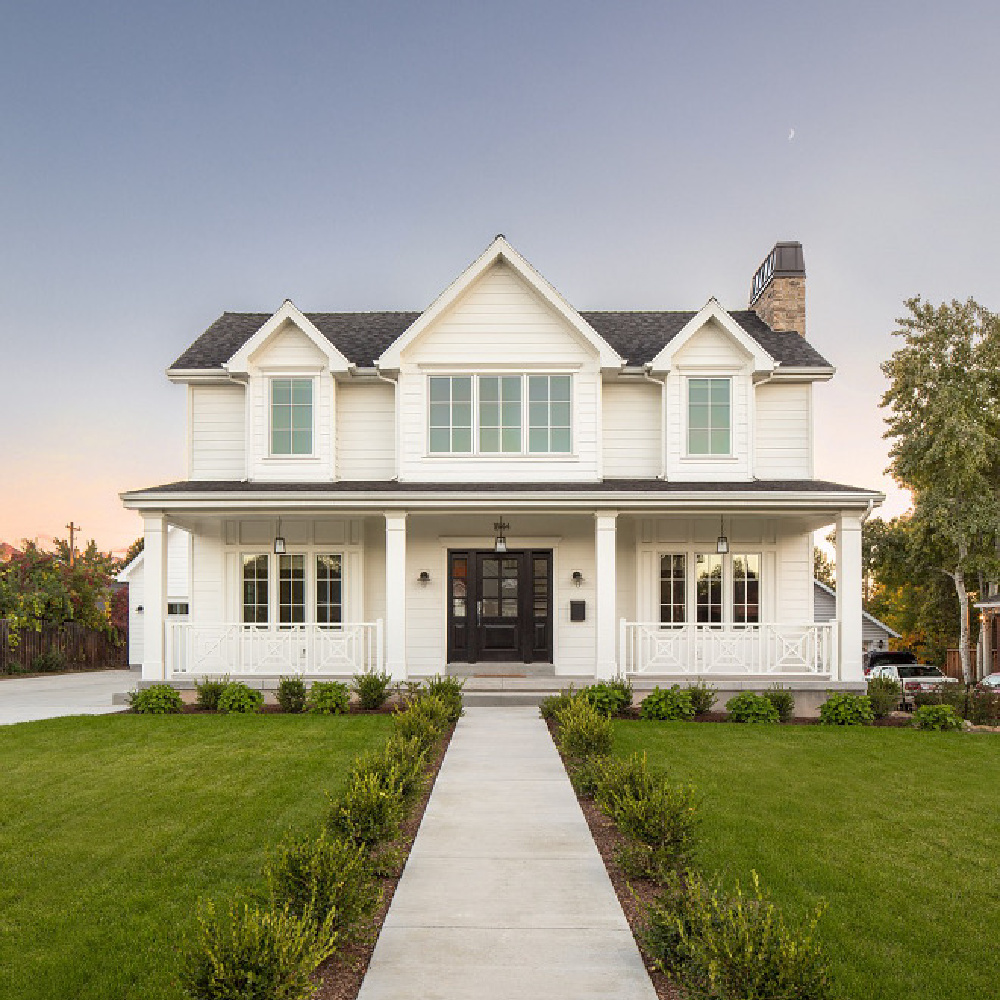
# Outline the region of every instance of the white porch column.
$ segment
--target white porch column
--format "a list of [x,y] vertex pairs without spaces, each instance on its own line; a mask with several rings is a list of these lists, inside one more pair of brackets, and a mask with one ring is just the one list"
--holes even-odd
[[142,680],[162,681],[166,678],[164,656],[164,625],[166,614],[167,584],[167,525],[162,514],[150,514],[143,517],[144,529],[143,584],[143,634],[144,642],[142,672]]
[[862,521],[860,513],[844,512],[839,515],[836,527],[836,613],[839,632],[839,680],[863,682],[862,653]]
[[406,664],[406,513],[386,512],[386,609],[385,622],[386,670],[394,680],[403,680],[407,677]]
[[595,612],[596,654],[595,678],[612,678],[617,672],[616,562],[616,512],[595,514],[595,564],[596,579],[595,584],[596,606]]

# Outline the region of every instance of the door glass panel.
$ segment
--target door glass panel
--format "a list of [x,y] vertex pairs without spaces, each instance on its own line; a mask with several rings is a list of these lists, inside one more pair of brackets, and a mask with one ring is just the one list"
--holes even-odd
[[686,619],[685,595],[686,591],[686,579],[685,556],[681,554],[669,554],[660,556],[660,625],[679,625],[684,623]]

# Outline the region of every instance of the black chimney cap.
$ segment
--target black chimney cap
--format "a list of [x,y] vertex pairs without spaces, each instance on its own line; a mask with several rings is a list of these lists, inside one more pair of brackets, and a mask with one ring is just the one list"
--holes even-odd
[[754,274],[751,285],[750,301],[751,307],[775,277],[805,277],[804,253],[801,242],[796,241],[778,241]]

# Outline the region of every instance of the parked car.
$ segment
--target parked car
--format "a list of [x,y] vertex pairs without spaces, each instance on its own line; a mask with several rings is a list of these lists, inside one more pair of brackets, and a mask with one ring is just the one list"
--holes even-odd
[[1000,692],[1000,672],[996,672],[985,676],[979,683],[979,686],[995,691]]
[[889,678],[900,684],[902,693],[903,706],[911,705],[914,694],[936,690],[944,685],[958,683],[956,679],[945,675],[938,667],[921,663],[913,653],[906,651],[879,651],[867,655],[873,659],[870,665],[866,661],[866,679],[881,677]]

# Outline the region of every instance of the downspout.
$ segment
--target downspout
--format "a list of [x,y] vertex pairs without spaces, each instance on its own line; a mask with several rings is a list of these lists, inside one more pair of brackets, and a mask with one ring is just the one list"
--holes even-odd
[[656,379],[651,376],[648,365],[643,371],[643,379],[660,386],[661,402],[661,437],[660,460],[661,468],[660,479],[665,481],[667,477],[667,469],[666,446],[667,442],[666,411],[666,379]]
[[393,386],[394,410],[394,453],[395,479],[399,481],[399,475],[401,455],[400,426],[400,419],[398,393],[399,389],[398,379],[393,379],[383,376],[376,365],[374,369],[376,378]]

